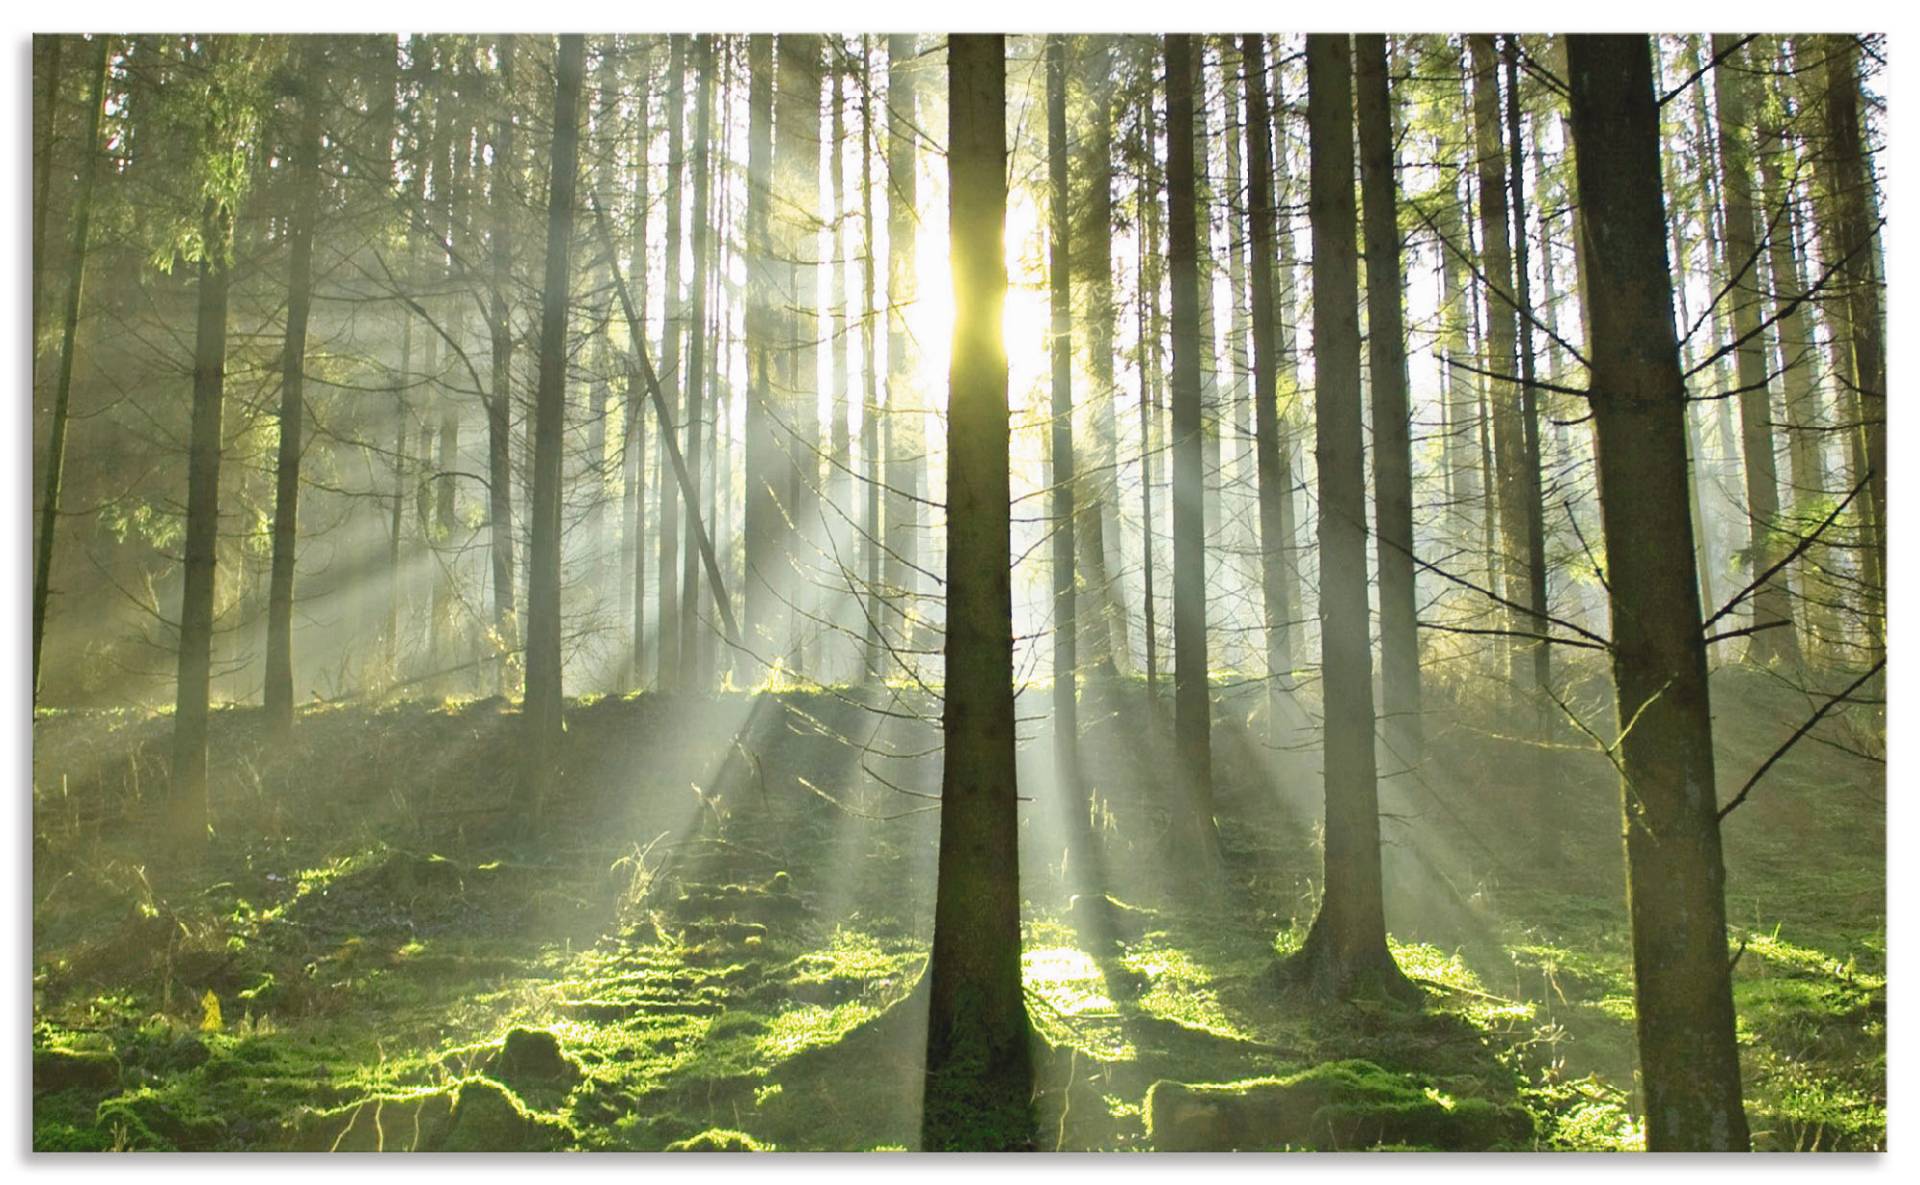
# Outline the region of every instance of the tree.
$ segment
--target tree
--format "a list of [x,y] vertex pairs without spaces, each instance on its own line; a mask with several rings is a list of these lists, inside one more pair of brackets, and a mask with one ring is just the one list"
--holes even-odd
[[1005,1150],[1029,1148],[1034,1140],[1029,1026],[1021,982],[1020,908],[1011,618],[1009,422],[1006,355],[1000,327],[1007,282],[1004,247],[1007,190],[1005,37],[955,34],[949,37],[948,159],[954,317],[948,415],[948,522],[946,674],[940,832],[922,1139],[927,1150]]
[[[685,79],[688,35],[675,34],[670,37],[669,63],[666,83],[668,131],[664,279],[664,316],[659,367],[669,405],[659,438],[658,471],[665,475],[669,466],[666,422],[678,422],[682,414],[681,336],[686,332],[681,278]],[[656,687],[666,691],[675,688],[680,670],[681,613],[691,608],[680,604],[678,592],[680,567],[680,489],[676,483],[663,480],[659,483]]]
[[1360,388],[1351,53],[1346,36],[1314,34],[1307,37],[1316,438],[1320,485],[1318,539],[1321,555],[1320,616],[1323,640],[1325,825],[1323,895],[1305,943],[1285,968],[1285,977],[1327,997],[1341,998],[1382,993],[1417,1000],[1418,992],[1403,975],[1386,947],[1374,739],[1371,657],[1367,608],[1366,517]]
[[774,38],[755,34],[749,39],[749,102],[746,233],[748,276],[745,317],[748,360],[748,384],[744,441],[745,481],[744,530],[745,568],[744,612],[747,637],[755,654],[767,655],[774,644],[777,614],[776,581],[782,565],[779,556],[788,483],[785,475],[786,453],[776,432],[773,381],[776,323],[773,288],[774,264],[771,234],[772,134],[774,106]]
[[1870,213],[1875,184],[1873,165],[1863,146],[1860,127],[1857,46],[1852,35],[1825,35],[1825,61],[1825,186],[1828,251],[1841,264],[1845,299],[1834,303],[1840,328],[1841,379],[1846,400],[1857,414],[1847,417],[1857,424],[1850,441],[1856,479],[1868,483],[1870,529],[1864,542],[1869,626],[1869,649],[1877,655],[1884,652],[1883,625],[1887,547],[1886,351],[1880,292],[1873,259],[1879,228]]
[[1204,416],[1202,372],[1209,326],[1203,318],[1199,289],[1194,110],[1196,44],[1190,35],[1168,34],[1165,39],[1168,115],[1167,194],[1173,342],[1172,400],[1174,480],[1173,500],[1175,667],[1175,728],[1185,809],[1183,845],[1192,853],[1212,857],[1217,841],[1213,821],[1211,765],[1211,709],[1207,645]]
[[318,36],[303,39],[298,68],[300,118],[290,161],[296,193],[290,230],[287,317],[283,356],[267,641],[264,704],[270,731],[283,737],[291,728],[293,715],[292,625],[301,461],[304,448],[304,385],[308,328],[312,299],[312,251],[321,177],[319,156],[321,131],[319,105],[323,59]]
[[531,825],[539,826],[545,795],[559,760],[563,734],[561,627],[561,464],[565,426],[566,352],[571,274],[571,250],[576,198],[584,36],[569,34],[560,36],[556,73],[552,167],[550,172],[534,424],[534,455],[530,525],[526,691],[522,709],[528,733],[524,755],[527,767],[520,786],[520,812]]
[[915,391],[918,359],[906,314],[917,301],[918,146],[918,68],[914,60],[917,40],[914,34],[890,34],[888,40],[886,189],[888,198],[887,329],[885,504],[886,556],[884,583],[894,602],[888,616],[895,637],[910,645],[918,613],[920,516],[918,500],[926,491],[922,405]]
[[1716,118],[1721,163],[1724,270],[1734,280],[1728,293],[1734,334],[1749,531],[1748,563],[1756,578],[1767,576],[1752,598],[1754,632],[1748,637],[1748,660],[1764,665],[1778,660],[1797,665],[1800,655],[1785,572],[1773,571],[1783,551],[1778,532],[1779,496],[1770,383],[1760,327],[1765,298],[1763,262],[1757,241],[1753,203],[1746,59],[1732,34],[1713,34]]
[[514,569],[511,454],[512,367],[514,341],[509,294],[512,278],[512,220],[516,166],[513,108],[514,68],[517,44],[514,34],[503,34],[497,43],[499,93],[496,102],[489,198],[491,218],[488,323],[491,364],[491,392],[486,401],[488,443],[489,546],[493,592],[495,643],[504,652],[497,683],[503,695],[512,689],[511,666],[504,655],[516,649],[518,636]]
[[1282,431],[1276,395],[1280,358],[1276,257],[1278,246],[1276,196],[1273,190],[1264,35],[1247,33],[1242,39],[1247,115],[1246,121],[1252,282],[1251,307],[1254,365],[1255,460],[1258,485],[1260,548],[1270,731],[1282,716],[1282,673],[1292,668],[1288,644],[1290,613],[1283,570],[1289,525],[1283,506],[1291,480],[1281,442]]
[[[1540,634],[1537,615],[1545,607],[1530,604],[1531,577],[1525,525],[1528,520],[1525,444],[1518,385],[1517,302],[1510,234],[1508,190],[1499,87],[1498,63],[1491,35],[1474,34],[1468,38],[1473,70],[1472,97],[1476,145],[1482,268],[1486,281],[1485,304],[1488,379],[1486,395],[1490,404],[1495,462],[1492,473],[1499,533],[1496,556],[1490,556],[1490,568],[1500,576],[1496,586],[1508,604],[1510,632]],[[1509,645],[1510,675],[1515,690],[1528,686],[1531,676],[1525,648]]]
[[[61,344],[54,396],[36,552],[32,614],[32,692],[37,699],[59,508],[77,331],[90,237],[93,192],[99,155],[99,125],[107,66],[107,37],[96,34],[90,74],[89,103],[82,146],[84,154],[73,210],[72,246],[68,264],[67,288],[61,327]],[[47,105],[50,110],[57,92],[60,36],[53,37],[52,64]],[[36,318],[41,293],[38,267],[45,250],[36,244],[34,290]],[[44,233],[44,207],[36,210],[36,240]],[[39,202],[47,202],[44,177]],[[52,164],[49,146],[46,172],[51,175]]]
[[1612,616],[1612,663],[1616,689],[1641,1081],[1649,1151],[1746,1150],[1749,1135],[1743,1111],[1724,911],[1724,873],[1717,813],[1708,682],[1686,492],[1685,393],[1674,336],[1672,281],[1666,257],[1658,120],[1648,39],[1640,35],[1569,37],[1569,83],[1579,197],[1590,242],[1588,280],[1592,327],[1590,404],[1594,416]]
[[1056,772],[1063,794],[1077,795],[1077,670],[1075,468],[1073,429],[1071,285],[1069,263],[1071,255],[1066,108],[1066,37],[1055,33],[1046,39],[1050,251],[1049,256],[1051,385],[1051,514],[1053,522],[1052,580],[1054,618],[1053,715]]
[[1411,440],[1402,298],[1403,279],[1396,190],[1387,42],[1383,35],[1356,35],[1359,158],[1364,206],[1370,381],[1371,388],[1383,702],[1398,759],[1410,764],[1418,760],[1421,740],[1419,647],[1416,607]]
[[699,36],[694,39],[693,66],[699,79],[695,110],[693,161],[693,270],[690,287],[685,410],[687,438],[685,453],[692,490],[685,503],[685,537],[690,543],[684,550],[683,586],[680,598],[679,687],[700,686],[698,615],[700,557],[692,542],[702,530],[698,484],[701,476],[702,426],[703,410],[700,391],[707,324],[707,285],[712,236],[709,224],[711,179],[709,167],[714,79],[713,37]]

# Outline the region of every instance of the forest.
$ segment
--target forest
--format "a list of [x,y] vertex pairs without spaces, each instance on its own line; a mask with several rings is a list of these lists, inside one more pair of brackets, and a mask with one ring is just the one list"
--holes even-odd
[[32,54],[31,1147],[54,1151],[1878,1151],[1887,1147],[1886,36],[1873,34],[145,34],[35,35]]

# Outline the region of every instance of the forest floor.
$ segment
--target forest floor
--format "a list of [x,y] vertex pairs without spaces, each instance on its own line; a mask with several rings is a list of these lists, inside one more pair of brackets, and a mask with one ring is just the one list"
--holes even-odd
[[[916,1147],[937,815],[938,735],[912,692],[894,689],[604,698],[569,704],[568,764],[536,838],[508,814],[519,716],[499,700],[313,707],[277,749],[257,709],[217,710],[210,744],[215,839],[200,869],[169,868],[159,841],[171,723],[163,713],[47,713],[34,729],[34,1145],[36,1149],[895,1149]],[[1082,749],[1102,840],[1094,869],[1068,855],[1075,810],[1052,784],[1044,721],[1021,744],[1025,968],[1038,1057],[1038,1146],[1044,1149],[1349,1148],[1637,1148],[1631,984],[1617,775],[1596,745],[1568,726],[1547,746],[1510,736],[1513,715],[1434,679],[1426,759],[1412,771],[1382,752],[1389,924],[1396,957],[1426,992],[1424,1005],[1321,1003],[1277,988],[1271,970],[1311,921],[1319,877],[1320,759],[1308,726],[1267,745],[1263,690],[1221,682],[1213,732],[1222,871],[1210,881],[1168,854],[1171,715],[1136,680],[1085,686]],[[1860,708],[1830,719],[1777,764],[1725,826],[1739,1034],[1750,1122],[1760,1149],[1870,1149],[1885,1146],[1885,767],[1850,750],[1885,751]],[[1713,686],[1723,801],[1810,713],[1811,701],[1764,671],[1725,669]],[[1589,722],[1612,719],[1605,681],[1590,672],[1569,700]]]

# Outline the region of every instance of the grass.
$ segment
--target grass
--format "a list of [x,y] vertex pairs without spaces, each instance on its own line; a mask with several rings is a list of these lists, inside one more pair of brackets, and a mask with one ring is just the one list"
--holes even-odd
[[[841,740],[872,729],[843,697],[793,692],[754,719],[754,768],[726,762],[730,713],[643,696],[605,698],[570,709],[571,771],[557,793],[550,832],[531,844],[503,814],[514,731],[498,700],[304,713],[290,750],[271,749],[256,712],[216,712],[212,758],[216,836],[204,868],[173,869],[145,846],[164,795],[166,719],[127,713],[42,715],[35,733],[34,1139],[37,1150],[331,1148],[874,1149],[915,1147],[935,816],[899,814],[899,793],[866,777]],[[1161,859],[1167,727],[1135,685],[1088,689],[1087,771],[1113,822],[1104,839],[1122,924],[1112,947],[1086,928],[1037,789],[1023,825],[1025,979],[1035,1034],[1039,1146],[1109,1150],[1176,1146],[1635,1149],[1642,1139],[1633,1094],[1633,997],[1613,774],[1601,756],[1555,751],[1557,855],[1526,830],[1542,759],[1465,705],[1437,713],[1422,789],[1388,783],[1387,909],[1395,959],[1426,993],[1425,1006],[1323,1005],[1284,994],[1270,975],[1313,917],[1319,872],[1316,758],[1269,747],[1246,726],[1258,689],[1216,712],[1216,793],[1225,860],[1223,892],[1194,894]],[[1739,1039],[1756,1148],[1828,1150],[1885,1146],[1884,818],[1874,766],[1792,753],[1726,829]],[[1734,785],[1798,720],[1776,682],[1721,673],[1722,775]],[[936,761],[898,758],[888,780],[922,794],[938,786]],[[877,742],[891,753],[924,752],[933,730],[902,720]]]

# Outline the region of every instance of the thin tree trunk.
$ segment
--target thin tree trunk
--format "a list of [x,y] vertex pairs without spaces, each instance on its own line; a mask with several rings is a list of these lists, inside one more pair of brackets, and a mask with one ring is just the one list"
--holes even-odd
[[1069,261],[1071,257],[1066,102],[1067,72],[1065,35],[1053,34],[1045,40],[1049,171],[1051,415],[1050,451],[1051,481],[1053,632],[1053,718],[1055,770],[1062,794],[1078,804],[1077,650],[1075,465],[1073,427],[1071,282]]
[[[711,248],[709,166],[714,79],[713,38],[707,34],[695,38],[692,64],[699,78],[696,102],[692,168],[693,182],[693,268],[691,280],[686,383],[686,461],[693,486],[685,505],[685,537],[692,541],[703,529],[699,484],[701,480],[703,417],[708,414],[701,397],[707,326],[707,288]],[[679,686],[699,688],[699,617],[694,608],[698,605],[700,558],[692,546],[685,548],[680,599]]]
[[1869,651],[1876,657],[1883,655],[1887,537],[1886,349],[1873,245],[1880,231],[1871,213],[1875,184],[1873,166],[1865,151],[1860,127],[1857,52],[1852,35],[1827,35],[1825,68],[1828,199],[1834,224],[1832,254],[1845,261],[1842,267],[1846,290],[1844,310],[1847,389],[1859,407],[1854,434],[1863,441],[1854,451],[1863,454],[1869,497],[1871,531],[1864,544]]
[[318,102],[323,61],[317,37],[303,41],[299,60],[301,119],[290,159],[295,195],[290,229],[287,322],[283,353],[279,428],[263,705],[271,734],[283,737],[291,730],[293,715],[293,663],[291,642],[298,518],[297,511],[304,437],[304,385],[307,337],[312,291],[312,250],[320,186],[320,120]]
[[1400,761],[1411,764],[1418,760],[1422,736],[1420,723],[1421,697],[1415,582],[1411,438],[1402,289],[1403,279],[1394,156],[1388,51],[1384,35],[1356,35],[1359,158],[1364,205],[1369,357],[1371,385],[1383,704],[1388,720],[1388,736]]
[[876,276],[872,193],[874,146],[872,49],[871,35],[862,34],[860,121],[861,125],[862,311],[864,410],[862,428],[862,446],[865,507],[862,543],[866,600],[865,620],[864,676],[869,681],[884,678],[881,625],[884,606],[881,583],[883,539],[881,496],[884,476],[881,470],[880,414],[876,338]]
[[503,696],[511,693],[514,684],[512,656],[518,647],[513,548],[511,440],[513,334],[508,292],[512,282],[512,210],[516,161],[513,136],[513,116],[515,36],[502,34],[497,47],[500,93],[496,120],[490,195],[492,222],[490,250],[492,268],[489,313],[491,356],[491,397],[487,400],[489,507],[489,543],[494,609],[494,646],[500,654],[495,686]]
[[1590,255],[1592,396],[1612,610],[1613,666],[1616,685],[1641,1079],[1648,1151],[1747,1150],[1724,909],[1724,873],[1716,806],[1712,725],[1685,485],[1685,392],[1673,333],[1672,279],[1665,255],[1658,116],[1646,36],[1570,36],[1568,56],[1579,197],[1594,248]]
[[[1529,631],[1544,638],[1548,633],[1547,564],[1545,553],[1541,447],[1540,443],[1533,306],[1530,288],[1530,268],[1519,97],[1518,44],[1510,33],[1506,45],[1506,116],[1513,226],[1515,294],[1519,329],[1521,468],[1517,477],[1523,513],[1528,604],[1531,610]],[[1516,647],[1518,653],[1531,659],[1533,688],[1551,693],[1551,655],[1545,642],[1533,640]],[[1552,722],[1543,702],[1538,704],[1540,732],[1545,736]]]
[[535,434],[530,526],[526,693],[523,708],[528,733],[524,755],[528,768],[519,788],[519,810],[529,826],[539,827],[545,796],[557,770],[563,736],[561,625],[561,468],[565,423],[566,346],[571,274],[571,244],[575,212],[584,36],[570,33],[559,38],[554,115],[553,159],[549,181],[548,223],[541,305],[541,326],[534,416]]
[[[1502,122],[1498,62],[1491,35],[1474,34],[1468,38],[1473,68],[1472,95],[1476,141],[1482,271],[1486,278],[1487,369],[1495,373],[1486,380],[1494,455],[1493,477],[1499,521],[1496,567],[1502,572],[1502,590],[1507,601],[1527,606],[1527,611],[1508,609],[1507,628],[1516,633],[1537,632],[1537,615],[1543,607],[1530,603],[1531,576],[1527,538],[1527,468],[1521,385],[1513,381],[1519,370],[1515,282],[1510,236],[1507,163]],[[1505,646],[1512,690],[1516,693],[1534,686],[1529,652],[1510,639]]]
[[[681,338],[685,330],[680,264],[682,249],[681,177],[683,172],[685,81],[688,34],[671,35],[666,86],[668,127],[663,323],[659,370],[670,405],[660,430],[658,469],[664,475],[668,466],[667,422],[679,422],[682,412]],[[678,598],[680,565],[680,490],[676,482],[659,481],[659,498],[656,689],[674,690],[680,669],[681,605]]]
[[888,239],[887,300],[888,305],[886,423],[887,436],[885,521],[887,556],[884,584],[894,602],[888,615],[898,642],[911,647],[918,622],[920,498],[926,493],[925,436],[923,404],[916,389],[918,358],[906,316],[917,300],[916,254],[918,211],[917,160],[919,67],[913,62],[918,38],[912,34],[891,34],[888,39],[887,148]]
[[[73,231],[61,332],[61,346],[52,411],[36,553],[32,615],[32,691],[37,703],[45,628],[51,591],[51,573],[58,522],[76,338],[90,238],[92,199],[99,155],[99,126],[107,64],[107,37],[97,34],[91,73],[86,131],[82,144],[84,156],[73,208]],[[36,241],[35,310],[37,316],[40,298],[38,267],[45,248]],[[59,37],[55,37],[50,87],[58,87]],[[44,233],[44,208],[36,210],[36,240]],[[44,180],[40,200],[43,206],[46,199]],[[50,152],[45,168],[51,173],[52,164]],[[39,336],[35,326],[35,350]]]
[[1254,359],[1255,452],[1258,481],[1261,567],[1269,714],[1269,743],[1277,742],[1285,691],[1282,681],[1291,664],[1288,651],[1289,621],[1283,574],[1285,529],[1283,502],[1289,483],[1285,458],[1280,446],[1281,429],[1276,396],[1279,358],[1274,270],[1277,241],[1275,198],[1270,179],[1272,175],[1264,34],[1247,34],[1242,37],[1245,84],[1249,202],[1251,222],[1252,324]]
[[774,422],[773,366],[776,317],[773,305],[773,261],[770,231],[772,134],[774,94],[774,38],[756,34],[749,38],[749,125],[746,226],[747,282],[745,325],[748,356],[748,388],[745,415],[744,468],[745,628],[757,682],[776,645],[778,606],[776,592],[781,571],[782,508],[788,484],[785,474],[786,456]]
[[218,532],[224,381],[232,238],[232,213],[210,199],[203,220],[205,247],[198,269],[193,400],[189,441],[187,506],[169,818],[173,841],[182,859],[193,864],[205,850],[208,839],[207,747]]
[[[1783,550],[1778,533],[1779,501],[1771,393],[1760,320],[1764,303],[1763,264],[1757,244],[1750,164],[1746,53],[1733,51],[1737,38],[1729,34],[1714,34],[1712,44],[1718,63],[1714,68],[1717,127],[1721,161],[1724,267],[1733,284],[1724,298],[1730,303],[1734,335],[1743,343],[1735,350],[1749,527],[1748,567],[1757,576],[1774,567]],[[1778,572],[1765,581],[1752,598],[1753,633],[1748,637],[1747,658],[1755,663],[1799,663],[1800,655],[1786,575]]]
[[1196,153],[1195,73],[1198,45],[1190,35],[1168,34],[1165,38],[1168,116],[1167,186],[1173,358],[1171,391],[1174,477],[1173,500],[1175,698],[1175,732],[1187,812],[1182,842],[1193,855],[1211,855],[1217,839],[1213,825],[1211,765],[1211,726],[1207,636],[1206,458],[1207,402],[1203,372],[1210,363],[1210,333],[1200,295]]

